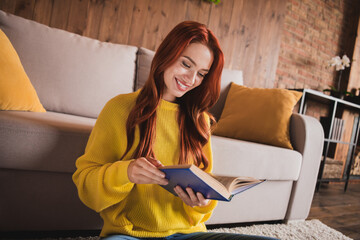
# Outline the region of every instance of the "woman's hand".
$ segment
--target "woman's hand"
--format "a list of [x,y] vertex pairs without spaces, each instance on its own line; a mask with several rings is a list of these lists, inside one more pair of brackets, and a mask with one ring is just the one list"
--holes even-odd
[[195,194],[193,190],[189,187],[186,188],[186,192],[179,186],[177,186],[173,189],[182,200],[185,204],[192,207],[199,206],[206,206],[209,202],[210,200],[204,198],[204,196],[199,192],[198,192]]
[[128,169],[127,171],[129,180],[133,183],[138,184],[154,184],[167,185],[169,180],[165,179],[165,174],[159,170],[158,171],[158,167],[163,166],[160,161],[150,158],[146,158],[142,157],[135,160],[129,164]]

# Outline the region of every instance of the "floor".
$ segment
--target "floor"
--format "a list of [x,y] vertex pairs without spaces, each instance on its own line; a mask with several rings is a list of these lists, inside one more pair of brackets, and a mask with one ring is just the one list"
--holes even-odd
[[360,183],[350,183],[346,192],[344,192],[344,183],[338,184],[330,183],[332,184],[322,184],[320,190],[315,193],[310,212],[308,219],[318,219],[325,224],[341,232],[345,235],[356,240],[360,240]]
[[[318,219],[325,224],[341,232],[345,235],[355,240],[360,240],[360,183],[354,184],[349,184],[347,191],[344,193],[344,184],[340,183],[341,184],[323,184],[318,192],[315,193],[308,219]],[[98,235],[98,231],[75,232],[67,237],[72,237],[80,235],[85,237]],[[44,233],[41,235],[36,234],[33,236],[42,237],[47,237],[51,236],[64,237],[63,233],[56,233],[52,232],[50,233]],[[11,239],[23,239],[23,235],[15,234],[11,234]],[[231,227],[246,226],[246,224],[237,224],[233,226],[228,224],[225,226],[216,226],[217,227]],[[209,226],[210,229],[214,228],[214,226]],[[282,221],[274,222],[275,223],[279,223]],[[26,236],[32,236],[31,234]],[[3,239],[1,235],[0,239]]]

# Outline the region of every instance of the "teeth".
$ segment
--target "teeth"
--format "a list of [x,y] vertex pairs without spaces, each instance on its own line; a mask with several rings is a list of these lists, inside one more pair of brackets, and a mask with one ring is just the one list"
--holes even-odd
[[177,83],[183,88],[188,88],[186,87],[188,86],[184,85],[177,80]]

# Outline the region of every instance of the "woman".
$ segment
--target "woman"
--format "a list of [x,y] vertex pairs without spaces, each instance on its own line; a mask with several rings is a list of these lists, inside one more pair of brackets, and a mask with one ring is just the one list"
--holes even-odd
[[[204,236],[206,229],[204,222],[208,220],[217,203],[206,199],[201,193],[195,193],[189,188],[176,187],[175,190],[179,197],[174,196],[158,185],[166,185],[168,181],[158,167],[165,165],[187,164],[191,163],[200,167],[205,171],[210,172],[212,168],[212,158],[210,142],[210,122],[213,118],[207,111],[218,100],[220,89],[220,78],[224,62],[224,58],[217,39],[205,26],[196,22],[187,21],[179,24],[170,32],[159,47],[153,59],[148,80],[142,89],[134,93],[120,95],[110,100],[100,114],[90,137],[84,154],[76,162],[77,171],[73,174],[73,180],[78,189],[80,199],[89,207],[98,212],[105,222],[100,236],[109,239],[130,239],[149,238],[172,239],[189,239],[193,237],[203,237],[210,240],[209,235]],[[226,235],[226,239],[241,239],[242,235]]]

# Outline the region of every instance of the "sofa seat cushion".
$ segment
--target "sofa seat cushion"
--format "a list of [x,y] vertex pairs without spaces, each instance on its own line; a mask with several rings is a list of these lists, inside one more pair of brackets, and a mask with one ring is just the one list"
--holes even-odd
[[51,112],[42,113],[34,112],[6,111],[0,111],[0,168],[24,170],[47,171],[56,172],[73,173],[75,170],[75,162],[77,158],[83,154],[91,131],[95,123],[96,119]]
[[0,27],[10,40],[18,54],[25,70],[38,95],[41,102],[46,110],[76,115],[96,118],[107,101],[120,93],[128,93],[134,91],[137,47],[125,45],[102,42],[62,30],[49,27],[45,25],[0,11]]
[[297,180],[299,176],[302,160],[302,156],[299,152],[292,150],[268,145],[250,142],[223,137],[213,135],[212,139],[213,159],[214,157],[213,169],[214,173],[222,175],[245,176],[249,176],[261,179],[274,180]]

